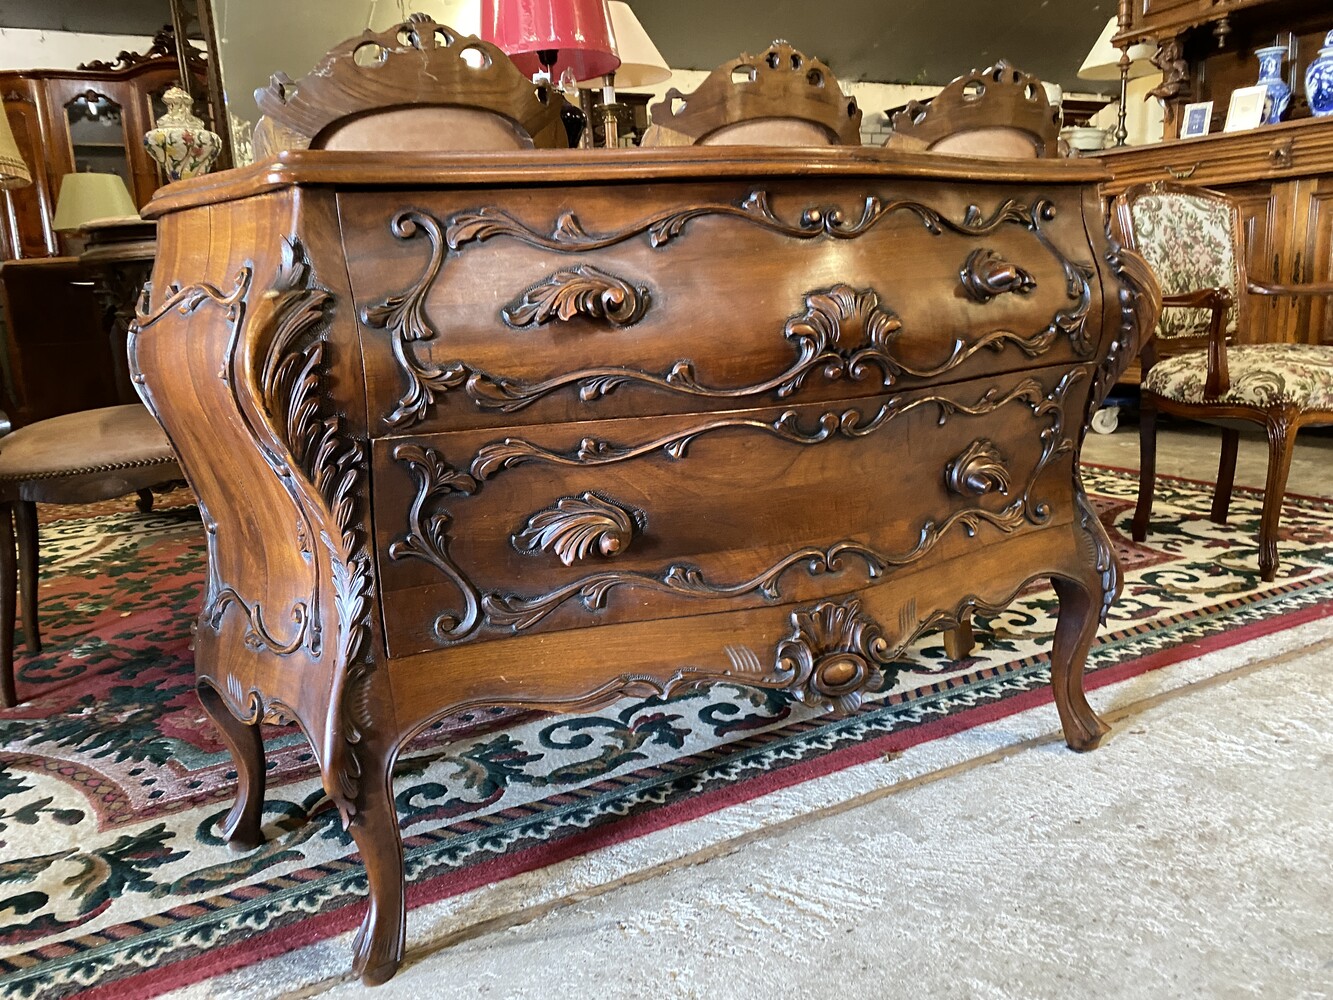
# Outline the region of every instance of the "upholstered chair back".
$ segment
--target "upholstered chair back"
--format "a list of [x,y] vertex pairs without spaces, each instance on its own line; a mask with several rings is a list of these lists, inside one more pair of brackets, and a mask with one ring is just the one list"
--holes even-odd
[[[1237,250],[1240,243],[1239,217],[1231,200],[1211,192],[1158,185],[1129,195],[1126,200],[1135,249],[1143,256],[1158,278],[1164,297],[1211,288],[1226,288],[1233,303],[1224,328],[1230,336],[1237,328],[1237,304],[1243,284]],[[1162,341],[1207,336],[1212,313],[1206,309],[1172,307],[1163,309],[1155,334]]]

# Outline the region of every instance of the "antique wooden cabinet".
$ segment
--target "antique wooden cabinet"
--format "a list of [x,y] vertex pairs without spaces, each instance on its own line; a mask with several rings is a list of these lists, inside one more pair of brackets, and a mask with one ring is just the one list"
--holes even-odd
[[1156,319],[1158,291],[1144,263],[1109,240],[1097,185],[1105,174],[1090,161],[997,162],[850,148],[717,147],[464,154],[305,152],[170,186],[146,210],[160,222],[152,291],[130,337],[131,368],[144,399],[165,426],[200,502],[210,548],[208,578],[196,638],[198,693],[236,756],[240,790],[224,832],[240,848],[258,845],[265,773],[259,722],[273,713],[300,723],[367,866],[371,903],[355,946],[357,969],[369,983],[392,976],[404,949],[402,850],[390,773],[403,742],[439,718],[471,707],[509,705],[561,710],[722,680],[785,690],[812,706],[846,712],[894,683],[894,655],[917,635],[1008,602],[1033,579],[1052,578],[1061,602],[1052,655],[1054,696],[1070,747],[1090,750],[1106,731],[1082,695],[1083,659],[1119,584],[1115,553],[1081,486],[1077,460],[1088,417]]
[[1254,51],[1261,47],[1276,44],[1287,45],[1290,53],[1285,65],[1285,77],[1294,94],[1285,121],[1311,117],[1303,87],[1303,71],[1316,56],[1327,32],[1333,29],[1333,6],[1325,0],[1120,0],[1120,18],[1123,28],[1117,35],[1117,44],[1149,40],[1159,45],[1154,61],[1165,77],[1153,93],[1165,101],[1167,137],[1179,137],[1182,108],[1189,102],[1214,101],[1212,131],[1221,132],[1232,90],[1255,84],[1259,73]]
[[[180,82],[174,35],[165,27],[146,54],[123,52],[114,60],[85,64],[76,70],[20,70],[0,72],[0,95],[17,143],[32,173],[32,185],[3,192],[4,212],[0,214],[0,260],[57,256],[68,249],[51,225],[63,175],[86,170],[120,174],[138,207],[146,203],[165,178],[143,147],[143,135],[166,110],[161,98],[166,89]],[[204,64],[195,47],[189,47],[194,94],[206,94]],[[195,113],[207,120],[206,104],[197,101]]]

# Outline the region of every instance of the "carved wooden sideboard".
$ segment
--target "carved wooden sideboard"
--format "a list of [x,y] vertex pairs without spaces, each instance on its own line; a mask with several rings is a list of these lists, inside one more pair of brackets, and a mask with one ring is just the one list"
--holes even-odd
[[786,690],[811,705],[847,712],[894,682],[893,658],[915,635],[953,623],[968,609],[1002,607],[1034,578],[1054,578],[1061,605],[1052,658],[1055,698],[1069,745],[1089,750],[1106,731],[1081,693],[1084,656],[1119,583],[1115,555],[1079,482],[1077,459],[1088,415],[1155,320],[1158,292],[1143,263],[1108,241],[1097,186],[1102,168],[1085,162],[1000,163],[859,149],[786,150],[727,147],[464,155],[309,152],[172,186],[150,205],[160,231],[153,285],[131,337],[131,366],[144,398],[167,429],[202,505],[210,565],[196,641],[199,694],[237,758],[240,790],[224,831],[241,848],[259,843],[264,767],[258,723],[269,712],[298,721],[314,745],[326,785],[366,861],[372,899],[354,950],[367,983],[392,976],[403,950],[402,852],[389,775],[403,741],[443,715],[476,706],[513,705],[563,710],[720,680]]

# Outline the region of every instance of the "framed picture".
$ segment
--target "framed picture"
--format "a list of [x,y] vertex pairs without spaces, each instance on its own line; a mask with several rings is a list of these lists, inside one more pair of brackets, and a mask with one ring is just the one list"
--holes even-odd
[[1257,85],[1234,90],[1231,95],[1224,131],[1229,132],[1243,131],[1256,128],[1262,120],[1267,92],[1266,85]]
[[1207,135],[1210,127],[1213,107],[1213,101],[1188,104],[1184,109],[1180,138],[1187,138]]

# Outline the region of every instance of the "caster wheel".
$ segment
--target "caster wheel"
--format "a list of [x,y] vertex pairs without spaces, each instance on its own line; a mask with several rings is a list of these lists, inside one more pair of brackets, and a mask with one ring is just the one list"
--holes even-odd
[[1118,421],[1119,407],[1115,406],[1102,407],[1094,413],[1091,419],[1090,425],[1093,430],[1100,434],[1111,434],[1117,429]]

